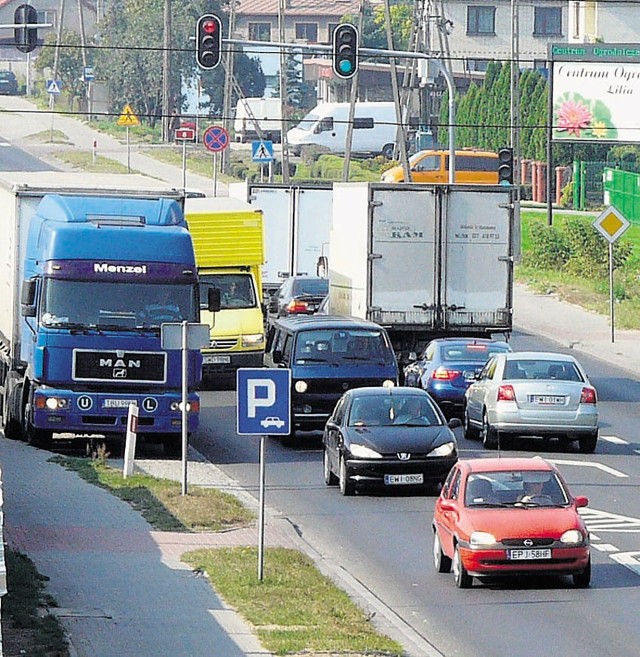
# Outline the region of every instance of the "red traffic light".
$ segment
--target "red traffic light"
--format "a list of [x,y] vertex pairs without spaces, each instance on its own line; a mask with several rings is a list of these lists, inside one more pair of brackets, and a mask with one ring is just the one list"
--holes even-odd
[[219,65],[221,58],[222,36],[222,23],[220,18],[213,14],[206,14],[199,17],[196,26],[196,60],[198,65],[205,70],[209,70],[214,68]]

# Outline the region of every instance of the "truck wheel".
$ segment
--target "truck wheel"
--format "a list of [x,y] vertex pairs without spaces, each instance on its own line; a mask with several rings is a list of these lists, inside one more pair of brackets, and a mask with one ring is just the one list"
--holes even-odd
[[20,396],[15,389],[13,394],[10,398],[9,393],[8,377],[5,381],[4,392],[2,399],[2,426],[4,435],[7,439],[16,440],[21,439],[21,427],[12,400],[19,399]]
[[52,432],[45,430],[35,428],[31,421],[31,404],[27,403],[24,408],[22,429],[23,439],[32,446],[44,449],[50,449],[52,441]]

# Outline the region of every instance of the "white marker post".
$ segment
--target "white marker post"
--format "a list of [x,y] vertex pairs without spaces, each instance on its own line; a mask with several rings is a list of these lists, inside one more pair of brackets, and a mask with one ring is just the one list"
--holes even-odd
[[133,475],[138,426],[139,410],[137,404],[131,403],[128,408],[127,430],[126,435],[124,455],[123,478]]

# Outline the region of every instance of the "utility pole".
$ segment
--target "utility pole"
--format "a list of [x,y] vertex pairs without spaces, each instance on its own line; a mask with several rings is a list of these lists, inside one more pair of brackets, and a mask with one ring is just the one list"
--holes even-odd
[[163,78],[162,109],[162,138],[164,142],[168,142],[170,134],[169,125],[171,110],[170,86],[171,74],[171,50],[171,0],[164,0],[164,25],[163,48]]
[[510,145],[513,150],[513,174],[515,186],[514,203],[514,222],[516,227],[520,227],[520,206],[521,176],[520,129],[520,105],[519,82],[520,73],[519,68],[519,0],[511,0],[511,73],[510,77],[511,91],[511,99],[510,116],[511,120]]
[[[282,176],[283,183],[290,183],[289,168],[289,159],[287,133],[286,127],[287,105],[287,65],[286,48],[280,48],[280,69],[279,74],[280,94],[281,116]],[[282,44],[285,40],[285,4],[286,0],[279,0],[278,9],[279,39]]]
[[[223,101],[223,125],[229,135],[231,132],[231,109],[232,91],[233,87],[232,82],[234,75],[234,54],[233,49],[229,48],[225,52],[225,71]],[[236,0],[230,0],[229,11],[229,34],[233,35],[235,30],[236,12]],[[222,151],[221,166],[222,171],[226,173],[229,169],[230,153],[230,149],[227,148]]]

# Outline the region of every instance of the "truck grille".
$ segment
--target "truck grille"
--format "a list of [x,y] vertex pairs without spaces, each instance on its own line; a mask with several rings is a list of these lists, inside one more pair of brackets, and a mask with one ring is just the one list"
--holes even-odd
[[73,359],[73,380],[78,381],[97,382],[104,381],[158,383],[166,383],[166,356],[165,352],[103,351],[74,350]]
[[229,350],[235,348],[237,344],[238,340],[237,338],[229,338],[221,339],[210,340],[210,344],[209,348],[213,349],[222,350]]

